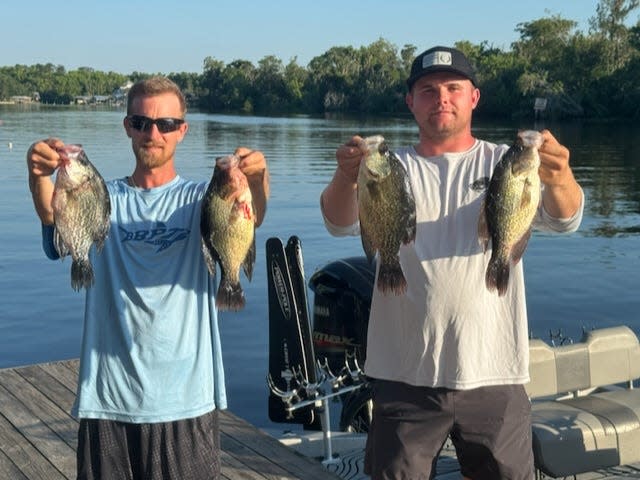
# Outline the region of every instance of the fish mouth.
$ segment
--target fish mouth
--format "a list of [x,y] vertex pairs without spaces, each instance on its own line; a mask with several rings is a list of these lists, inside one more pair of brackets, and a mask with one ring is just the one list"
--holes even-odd
[[368,177],[375,180],[379,179],[381,176],[379,173],[367,167],[366,169]]
[[229,169],[234,167],[238,165],[240,158],[236,155],[227,155],[229,156],[220,157],[216,158],[216,166],[221,169]]

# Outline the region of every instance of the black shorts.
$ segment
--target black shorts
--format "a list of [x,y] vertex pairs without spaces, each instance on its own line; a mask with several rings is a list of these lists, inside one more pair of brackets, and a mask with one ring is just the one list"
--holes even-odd
[[425,480],[433,478],[438,455],[449,435],[452,441],[464,476],[476,480],[530,480],[534,478],[534,472],[531,436],[531,409],[530,402],[522,385],[489,386],[468,390],[454,390],[439,388],[418,387],[396,382],[374,380],[373,385],[373,416],[367,440],[365,459],[365,471],[374,480]]
[[220,449],[218,411],[216,410],[199,417],[164,423],[134,424],[107,420],[87,419],[80,419],[77,454],[78,480],[210,480],[220,478]]

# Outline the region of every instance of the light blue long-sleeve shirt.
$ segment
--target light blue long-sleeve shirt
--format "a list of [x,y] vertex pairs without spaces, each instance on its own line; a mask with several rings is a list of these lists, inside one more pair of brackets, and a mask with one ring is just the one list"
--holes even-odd
[[[161,187],[143,190],[130,187],[124,178],[107,182],[111,203],[111,223],[109,235],[101,252],[90,251],[95,277],[95,286],[87,289],[77,397],[72,412],[76,417],[107,419],[136,423],[166,422],[198,416],[217,408],[223,409],[227,407],[220,337],[214,295],[214,283],[208,272],[202,255],[200,235],[200,208],[207,184],[190,182],[178,177]],[[43,227],[43,246],[48,258],[58,258],[52,241],[53,227]]]

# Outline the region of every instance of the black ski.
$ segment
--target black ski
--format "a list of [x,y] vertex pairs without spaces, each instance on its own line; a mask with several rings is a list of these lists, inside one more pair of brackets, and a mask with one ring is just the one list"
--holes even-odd
[[289,238],[285,249],[294,295],[296,299],[298,328],[299,328],[305,364],[309,370],[308,376],[309,382],[316,382],[315,355],[313,344],[312,326],[310,319],[308,307],[307,286],[305,278],[301,239],[294,235]]
[[[266,258],[269,307],[269,374],[275,387],[284,392],[299,386],[293,378],[294,370],[301,372],[309,382],[316,382],[316,375],[306,302],[306,293],[300,298],[300,292],[304,292],[304,274],[298,271],[302,261],[297,259],[295,241],[286,253],[280,238],[268,238],[266,245]],[[294,411],[291,417],[285,409],[286,405],[278,395],[270,391],[268,403],[269,418],[274,422],[285,423],[312,424],[314,419],[314,411],[312,405]],[[288,261],[288,257],[292,259],[293,265]]]

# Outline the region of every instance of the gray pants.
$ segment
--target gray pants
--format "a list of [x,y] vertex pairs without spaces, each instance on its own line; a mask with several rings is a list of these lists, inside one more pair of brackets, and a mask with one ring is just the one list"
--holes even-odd
[[373,385],[373,417],[368,436],[365,457],[365,472],[371,475],[372,480],[426,480],[434,477],[437,458],[448,436],[453,441],[463,476],[477,480],[531,480],[534,476],[531,428],[530,402],[522,385],[509,385],[484,387],[468,390],[453,390],[441,388],[417,387],[397,382],[374,380]]

